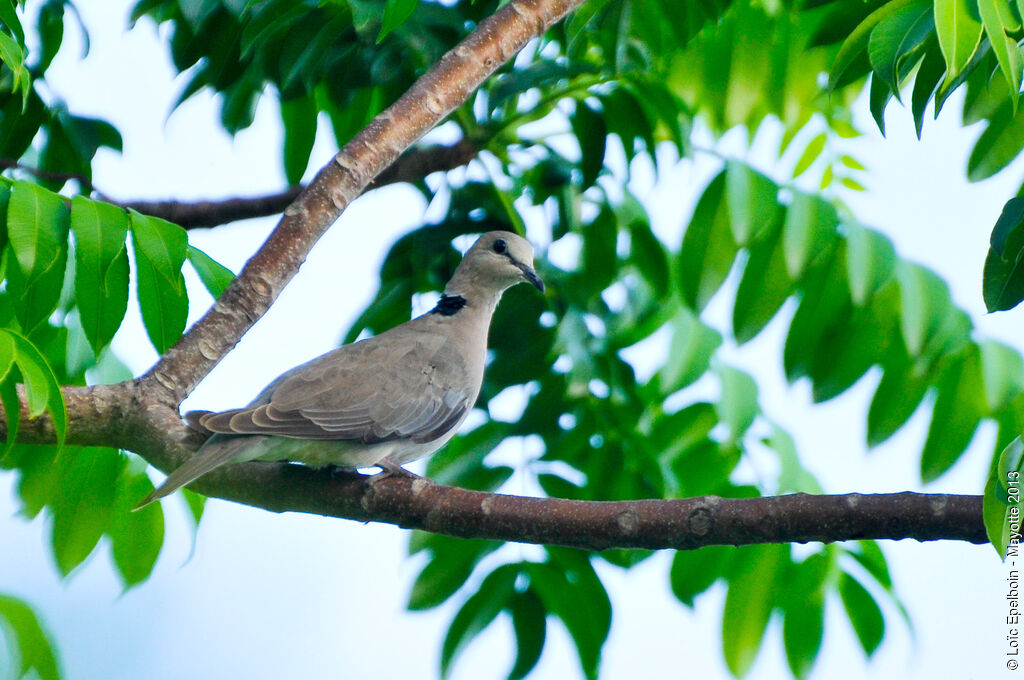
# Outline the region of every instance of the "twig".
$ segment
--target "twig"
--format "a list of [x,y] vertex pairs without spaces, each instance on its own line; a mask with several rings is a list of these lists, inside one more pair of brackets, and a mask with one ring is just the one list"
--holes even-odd
[[[141,213],[162,218],[175,223],[186,229],[214,227],[234,221],[280,214],[299,196],[304,187],[296,186],[277,193],[264,196],[191,202],[175,201],[114,201],[119,205],[136,210]],[[393,183],[419,181],[434,172],[451,170],[466,164],[476,156],[479,150],[474,142],[465,139],[451,146],[437,145],[408,151],[376,178],[368,190],[381,187]]]
[[83,175],[76,173],[69,173],[46,170],[32,167],[22,164],[16,160],[4,158],[0,158],[0,170],[13,169],[21,170],[42,179],[58,181],[64,182],[72,180],[77,181],[85,192],[91,192],[96,189],[89,178]]

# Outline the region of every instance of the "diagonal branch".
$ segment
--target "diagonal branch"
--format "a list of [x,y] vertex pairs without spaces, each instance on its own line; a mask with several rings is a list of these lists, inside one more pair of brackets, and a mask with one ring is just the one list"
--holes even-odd
[[[285,211],[276,229],[204,317],[142,378],[147,392],[160,393],[160,401],[175,408],[266,311],[297,270],[316,241],[375,177],[406,149],[463,103],[489,75],[583,0],[513,0],[483,22],[392,105],[347,144]],[[151,461],[159,466],[169,461]]]
[[[300,195],[304,187],[296,186],[280,192],[263,196],[204,201],[123,201],[114,203],[141,213],[166,219],[188,229],[213,227],[235,221],[279,214]],[[420,181],[432,173],[451,170],[465,165],[480,152],[477,144],[466,138],[452,145],[435,145],[410,150],[377,176],[368,190],[399,182],[411,182]]]

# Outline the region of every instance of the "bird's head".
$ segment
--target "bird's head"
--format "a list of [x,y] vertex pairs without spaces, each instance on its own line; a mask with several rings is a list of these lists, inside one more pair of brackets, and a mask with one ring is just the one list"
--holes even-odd
[[534,269],[533,249],[528,241],[514,233],[503,231],[492,231],[482,235],[469,250],[464,257],[446,290],[446,294],[461,294],[467,291],[459,290],[464,284],[479,289],[489,290],[499,295],[507,288],[522,282],[530,283],[543,292],[546,287]]

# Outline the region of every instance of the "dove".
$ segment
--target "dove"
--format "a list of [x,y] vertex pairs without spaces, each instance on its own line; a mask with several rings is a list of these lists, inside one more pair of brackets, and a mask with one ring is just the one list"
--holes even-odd
[[290,370],[271,382],[247,407],[220,412],[196,411],[185,414],[186,421],[199,431],[212,433],[205,443],[140,504],[140,508],[167,495],[225,464],[248,461],[293,461],[316,467],[362,468],[376,466],[383,471],[373,479],[404,472],[401,465],[431,455],[451,439],[476,402],[483,380],[490,320],[505,289],[526,281],[544,293],[545,285],[534,270],[532,245],[512,232],[494,231],[483,234],[465,254],[435,307],[427,313],[370,338],[342,346]]

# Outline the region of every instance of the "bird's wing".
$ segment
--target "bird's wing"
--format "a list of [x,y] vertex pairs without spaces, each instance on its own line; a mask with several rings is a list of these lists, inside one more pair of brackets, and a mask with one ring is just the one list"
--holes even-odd
[[479,389],[479,379],[472,376],[455,342],[443,335],[403,328],[357,343],[342,347],[289,371],[269,386],[246,408],[200,416],[199,422],[210,431],[227,434],[262,434],[314,440],[356,440],[371,444],[400,438],[427,443],[438,438],[457,425],[472,406]]

